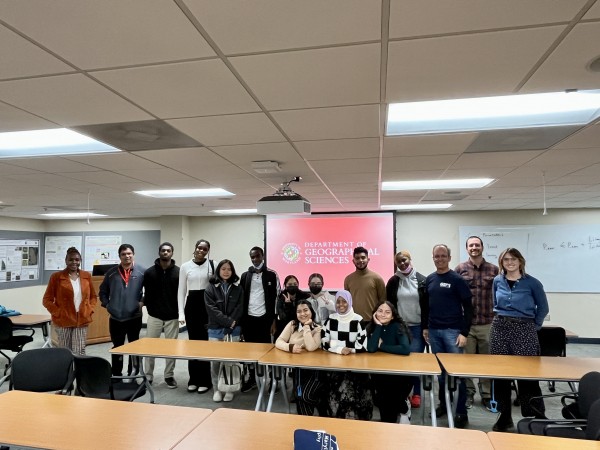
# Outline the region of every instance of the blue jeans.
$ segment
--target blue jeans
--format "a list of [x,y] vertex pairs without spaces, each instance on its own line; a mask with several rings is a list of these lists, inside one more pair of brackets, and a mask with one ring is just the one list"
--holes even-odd
[[[410,348],[411,353],[423,353],[425,346],[425,341],[422,335],[422,329],[420,325],[409,326],[412,337]],[[421,381],[419,376],[413,378],[413,395],[421,395]]]
[[[429,340],[431,347],[432,353],[464,353],[464,349],[457,346],[456,342],[461,330],[449,329],[429,329]],[[458,384],[458,394],[456,414],[467,415],[466,402],[466,382],[461,378]],[[445,407],[446,404],[444,395],[445,389],[445,377],[446,373],[443,369],[442,376],[438,377],[439,385],[439,396],[440,406]]]

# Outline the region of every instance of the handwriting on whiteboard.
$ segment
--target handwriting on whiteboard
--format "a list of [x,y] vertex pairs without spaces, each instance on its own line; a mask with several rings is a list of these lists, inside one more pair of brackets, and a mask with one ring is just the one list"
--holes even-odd
[[591,235],[587,237],[587,243],[583,240],[572,241],[548,242],[543,242],[542,245],[543,250],[547,251],[560,250],[592,250],[600,248],[600,238]]

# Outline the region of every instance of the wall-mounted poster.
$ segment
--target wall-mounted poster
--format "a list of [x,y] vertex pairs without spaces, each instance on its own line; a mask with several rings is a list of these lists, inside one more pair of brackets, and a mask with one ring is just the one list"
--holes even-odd
[[40,240],[36,239],[12,240],[0,239],[0,282],[25,281],[37,280],[39,277],[39,254]]
[[65,268],[65,258],[67,249],[71,247],[76,247],[83,254],[83,249],[81,248],[82,242],[82,236],[45,236],[44,261],[44,270],[55,271],[61,270]]
[[118,254],[118,248],[122,242],[122,236],[85,236],[85,259],[84,270],[93,271],[93,265],[116,264],[120,262]]

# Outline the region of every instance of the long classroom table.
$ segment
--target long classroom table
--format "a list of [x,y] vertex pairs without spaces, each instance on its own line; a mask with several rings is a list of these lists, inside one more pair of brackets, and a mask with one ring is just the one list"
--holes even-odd
[[98,399],[61,395],[35,393],[23,391],[10,391],[0,395],[1,424],[0,429],[0,443],[5,444],[48,449],[75,450],[112,449],[168,449],[173,448],[213,412],[208,409],[182,407]]
[[[296,368],[335,371],[346,371],[389,374],[394,375],[419,376],[423,378],[424,389],[429,390],[430,394],[432,425],[437,426],[437,419],[435,414],[434,397],[432,386],[433,376],[441,374],[441,369],[435,355],[426,353],[412,353],[407,356],[396,355],[383,352],[341,355],[321,350],[296,354],[274,348],[259,359],[258,364],[272,366],[277,369],[286,368]],[[276,388],[275,383],[271,388],[267,410],[270,411]],[[281,380],[281,390],[287,404],[287,396],[283,380]],[[422,405],[423,422],[424,424],[425,404]]]
[[366,421],[314,417],[221,408],[215,411],[176,446],[176,450],[217,449],[242,449],[246,450],[285,449],[293,449],[293,430],[300,429],[323,430],[336,436],[339,448],[343,450],[384,449],[471,450],[492,450],[492,445],[484,432],[475,430],[467,430],[427,427],[421,427]]
[[[274,348],[272,344],[237,342],[207,341],[177,339],[143,338],[109,350],[114,354],[130,355],[138,358],[145,357],[168,358],[191,360],[219,361],[223,362],[231,361],[258,365],[258,359]],[[257,370],[257,379],[259,390],[256,406],[256,410],[261,409],[264,390],[264,382],[259,375],[261,370]],[[153,393],[152,386],[145,380],[147,388],[150,392],[153,400]],[[143,375],[143,364],[140,360],[139,367]]]
[[454,384],[452,378],[463,377],[517,379],[542,380],[572,382],[580,380],[583,375],[591,371],[600,371],[600,358],[578,357],[556,357],[500,355],[466,354],[437,353],[437,357],[443,367],[447,371],[446,389],[445,393],[449,426],[454,427],[449,391]]
[[9,317],[15,330],[24,329],[29,329],[40,328],[42,331],[44,343],[42,348],[51,347],[50,331],[49,328],[51,320],[51,316],[46,314],[21,314],[21,315]]
[[489,432],[488,437],[495,450],[532,450],[536,449],[551,450],[568,450],[572,449],[583,450],[600,450],[600,441],[578,440],[543,436],[539,436],[510,433]]

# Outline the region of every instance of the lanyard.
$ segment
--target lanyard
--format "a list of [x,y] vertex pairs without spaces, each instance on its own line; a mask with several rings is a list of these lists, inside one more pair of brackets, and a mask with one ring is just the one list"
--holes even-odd
[[120,275],[124,282],[126,287],[128,286],[128,284],[130,277],[132,269],[132,267],[128,269],[122,268],[120,265],[118,269]]

